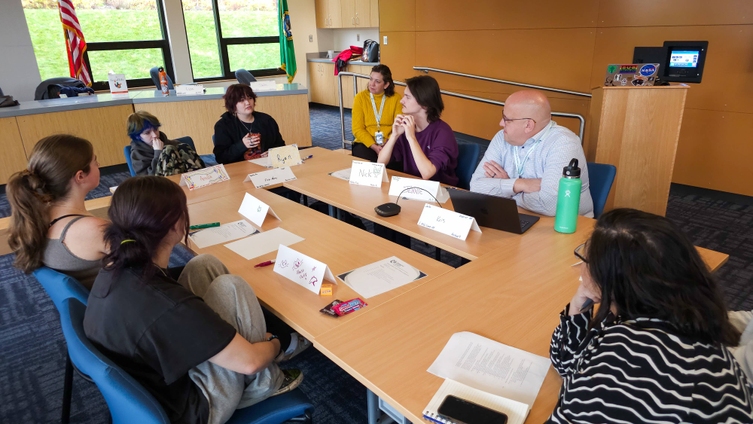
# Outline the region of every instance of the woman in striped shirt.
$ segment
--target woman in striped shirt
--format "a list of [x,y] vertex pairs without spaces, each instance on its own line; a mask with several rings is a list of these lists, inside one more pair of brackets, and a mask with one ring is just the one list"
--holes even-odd
[[[717,284],[694,247],[678,228],[665,218],[631,209],[618,209],[605,214],[599,219],[589,240],[574,251],[581,260],[581,283],[571,301],[561,314],[559,326],[554,331],[550,349],[551,361],[564,380],[559,400],[550,418],[550,422],[606,423],[688,423],[753,422],[751,391],[748,380],[724,345],[736,345],[741,334],[730,324]],[[600,303],[596,312],[588,305]]]

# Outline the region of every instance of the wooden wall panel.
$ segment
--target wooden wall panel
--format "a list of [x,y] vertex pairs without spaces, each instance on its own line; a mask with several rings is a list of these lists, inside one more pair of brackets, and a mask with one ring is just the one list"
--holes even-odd
[[540,0],[475,0],[467,1],[445,0],[416,0],[416,31],[441,31],[524,28],[570,28],[595,27],[598,16],[599,0],[578,0],[562,1]]
[[125,163],[123,148],[131,141],[126,133],[125,125],[127,118],[133,111],[133,105],[124,105],[31,115],[20,116],[16,118],[25,149],[28,153],[40,139],[47,136],[60,133],[71,134],[87,139],[92,143],[96,155],[101,166],[108,166]]
[[11,175],[26,168],[27,164],[27,156],[18,127],[17,122],[15,117],[9,117],[7,118],[0,118],[0,140],[2,140],[2,155],[0,155],[0,184],[6,184]]
[[393,75],[393,79],[403,81],[408,78],[417,74],[413,69],[416,63],[416,32],[382,32],[381,35],[388,37],[388,45],[380,45],[380,62],[390,67]]
[[729,26],[674,27],[631,27],[598,29],[593,57],[591,86],[601,86],[609,63],[631,63],[634,46],[661,46],[665,40],[709,40],[709,48],[702,84],[691,84],[686,104],[688,108],[753,113],[753,85],[749,81],[753,72],[753,25]]
[[753,2],[749,0],[636,0],[625,1],[602,0],[599,7],[599,26],[605,27],[626,26],[677,26],[753,24]]
[[[379,0],[379,26],[380,32],[396,32],[415,31],[416,27],[416,0]],[[382,46],[379,48],[384,48],[388,46]]]
[[591,61],[595,39],[595,29],[547,29],[545,30],[487,30],[454,32],[448,31],[416,32],[416,65],[450,70],[533,84],[545,85],[553,87],[578,91],[590,91]]
[[681,131],[673,177],[673,182],[746,195],[753,196],[753,168],[750,163],[753,153],[753,144],[750,139],[753,132],[753,115],[748,114],[692,109],[686,109]]

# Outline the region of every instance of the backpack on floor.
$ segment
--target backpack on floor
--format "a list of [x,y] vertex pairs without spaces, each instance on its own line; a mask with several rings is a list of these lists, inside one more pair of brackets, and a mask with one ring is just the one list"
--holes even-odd
[[181,142],[176,145],[170,145],[166,144],[159,158],[157,166],[155,170],[155,175],[160,176],[167,176],[180,174],[200,169],[207,167],[200,156],[188,145]]

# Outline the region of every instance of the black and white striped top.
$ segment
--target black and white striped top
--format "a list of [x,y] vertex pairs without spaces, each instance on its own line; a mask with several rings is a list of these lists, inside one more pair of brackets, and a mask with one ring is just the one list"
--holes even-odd
[[722,346],[696,342],[685,336],[678,335],[670,324],[654,319],[642,319],[604,323],[589,331],[590,312],[568,317],[566,306],[551,339],[550,354],[552,364],[564,379],[559,400],[548,422],[557,423],[753,423],[753,406],[748,381],[728,350]]

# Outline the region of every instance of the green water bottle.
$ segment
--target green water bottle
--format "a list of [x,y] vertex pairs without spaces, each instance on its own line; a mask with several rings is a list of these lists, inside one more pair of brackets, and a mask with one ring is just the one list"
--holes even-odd
[[581,170],[578,166],[578,160],[574,157],[567,167],[563,168],[563,175],[559,182],[558,196],[554,226],[555,231],[568,234],[576,231],[577,221],[579,211],[582,182],[580,178]]

